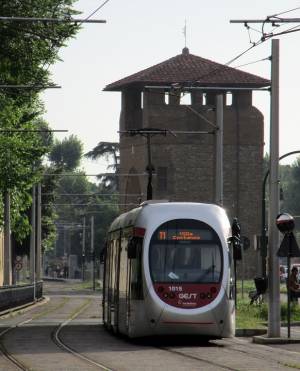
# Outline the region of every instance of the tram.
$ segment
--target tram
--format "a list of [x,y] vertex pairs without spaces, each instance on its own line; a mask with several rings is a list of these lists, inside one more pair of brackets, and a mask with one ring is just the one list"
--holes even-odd
[[235,311],[231,273],[231,257],[228,240],[231,234],[230,224],[224,209],[216,205],[200,203],[146,201],[141,206],[119,216],[111,225],[108,234],[104,265],[103,312],[103,322],[105,327],[115,332],[124,334],[130,337],[138,337],[154,335],[189,334],[200,335],[211,338],[233,337],[235,327]]

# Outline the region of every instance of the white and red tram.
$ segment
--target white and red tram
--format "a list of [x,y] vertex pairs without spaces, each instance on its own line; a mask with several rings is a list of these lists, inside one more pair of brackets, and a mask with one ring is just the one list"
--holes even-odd
[[197,334],[213,338],[233,336],[235,327],[235,312],[232,292],[231,263],[228,242],[231,232],[230,224],[223,208],[213,204],[162,202],[147,201],[139,207],[119,216],[112,224],[109,231],[105,257],[103,303],[103,319],[105,327],[132,337],[163,334]]

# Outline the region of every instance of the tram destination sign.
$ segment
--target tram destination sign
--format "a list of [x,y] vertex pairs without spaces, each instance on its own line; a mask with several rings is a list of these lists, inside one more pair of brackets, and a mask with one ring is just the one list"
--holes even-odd
[[204,229],[162,229],[158,231],[157,238],[160,241],[166,240],[179,241],[195,241],[202,240],[206,241],[211,240],[213,239],[213,235],[211,231]]

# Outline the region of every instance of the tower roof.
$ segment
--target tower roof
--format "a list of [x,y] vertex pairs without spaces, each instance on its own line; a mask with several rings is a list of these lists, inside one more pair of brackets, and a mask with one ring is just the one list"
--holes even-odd
[[218,63],[212,61],[189,53],[188,49],[184,48],[182,53],[165,61],[121,79],[106,86],[104,91],[121,91],[127,88],[137,88],[141,89],[145,86],[164,86],[178,83],[184,86],[204,86],[211,87],[218,86],[223,87],[230,86],[228,87],[260,88],[265,87],[270,85],[270,81],[255,75]]

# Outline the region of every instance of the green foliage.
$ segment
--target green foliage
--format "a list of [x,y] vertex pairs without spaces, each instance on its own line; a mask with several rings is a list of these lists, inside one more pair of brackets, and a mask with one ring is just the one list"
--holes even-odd
[[[250,304],[250,300],[248,296],[249,291],[255,290],[254,284],[252,280],[245,280],[244,283],[244,298],[242,297],[241,288],[241,281],[237,281],[237,290],[238,294],[237,297],[236,320],[236,324],[237,328],[250,329],[255,329],[266,328],[267,323],[268,319],[268,305],[266,301],[260,305]],[[291,304],[291,321],[300,321],[300,306],[297,304]],[[287,321],[287,302],[281,302],[281,321]],[[287,292],[282,289],[286,286],[282,284],[281,292]]]
[[[99,142],[97,146],[92,150],[85,154],[85,157],[89,158],[93,160],[96,160],[103,157],[108,161],[112,157],[114,162],[106,168],[111,169],[117,173],[119,172],[120,144],[117,142]],[[106,191],[117,191],[119,188],[118,177],[113,175],[99,175],[98,178],[101,181],[103,189]]]
[[251,329],[265,328],[265,321],[264,314],[267,307],[265,303],[261,305],[250,305],[250,299],[241,299],[239,296],[236,311],[236,328]]
[[[30,189],[40,178],[38,166],[40,160],[47,150],[39,132],[34,132],[37,128],[37,122],[35,118],[35,106],[30,106],[26,104],[19,106],[13,99],[4,97],[0,94],[0,119],[2,132],[0,134],[0,190],[3,195],[4,191],[10,191],[11,197],[12,227],[17,240],[24,239],[30,230],[29,222],[27,216],[27,210],[30,206],[31,202]],[[3,224],[3,214],[1,219]]]
[[118,208],[113,205],[117,203],[117,197],[112,194],[110,197],[105,196],[101,196],[102,187],[88,181],[83,172],[75,171],[72,176],[61,177],[55,201],[58,205],[57,209],[58,217],[57,222],[60,226],[58,238],[58,254],[63,255],[66,248],[66,243],[68,244],[70,253],[78,255],[81,259],[82,253],[82,246],[83,220],[85,217],[86,229],[86,239],[85,243],[86,255],[87,260],[92,259],[91,252],[91,240],[90,236],[91,228],[91,216],[94,215],[94,242],[95,254],[99,257],[100,253],[104,246],[105,241],[108,228],[113,219],[118,215]]
[[[0,69],[1,83],[10,84],[49,84],[49,72],[47,66],[54,63],[58,58],[57,52],[61,47],[65,45],[66,40],[75,35],[78,30],[78,26],[65,23],[29,22],[0,22],[0,33],[1,37],[0,48]],[[69,18],[77,13],[71,7],[75,0],[11,0],[9,1],[0,2],[0,15],[10,17],[36,17]],[[11,91],[7,94],[12,94],[15,98],[19,92],[15,91]],[[21,98],[24,98],[24,92],[21,91]]]
[[[42,160],[52,144],[53,138],[51,133],[36,132],[35,129],[48,129],[48,125],[40,118],[44,108],[38,97],[39,89],[12,88],[8,89],[1,88],[0,93],[0,153],[0,191],[2,195],[8,190],[11,196],[12,228],[15,240],[23,240],[30,230],[28,219],[28,209],[31,203],[31,186],[41,179],[41,169]],[[51,85],[49,65],[59,59],[58,50],[63,46],[69,38],[74,37],[80,27],[74,24],[62,23],[2,21],[0,25],[0,85]],[[45,17],[54,18],[71,17],[78,13],[71,7],[76,0],[11,0],[0,2],[0,15],[8,17]],[[48,239],[53,241],[53,230],[48,230]],[[53,211],[46,213],[46,218],[53,217]],[[0,223],[3,223],[3,211],[0,211]]]
[[116,165],[119,163],[119,153],[120,147],[118,142],[99,142],[97,146],[91,151],[90,151],[84,155],[88,158],[91,158],[92,160],[96,160],[102,157],[103,157],[108,161],[111,156],[113,157],[113,164]]
[[68,138],[66,138],[61,141],[55,140],[54,144],[51,150],[49,157],[50,161],[54,163],[58,167],[60,167],[67,171],[71,171],[77,168],[80,164],[80,160],[82,156],[83,148],[83,144],[76,136],[72,135]]

